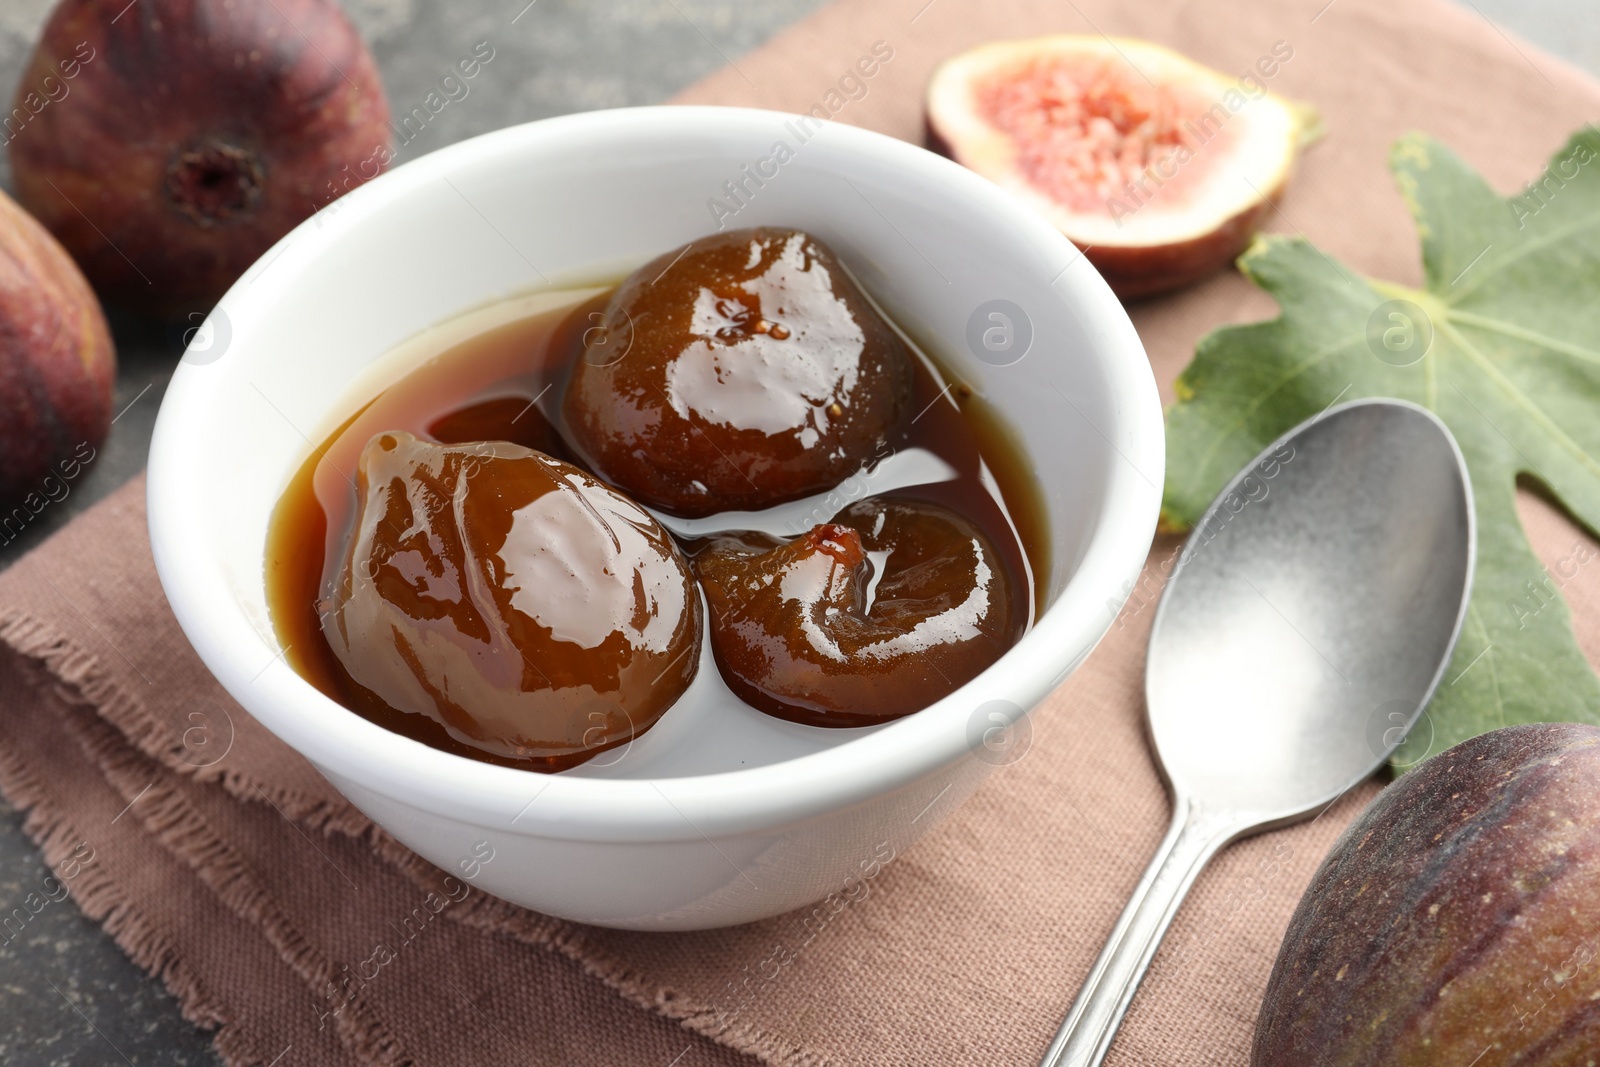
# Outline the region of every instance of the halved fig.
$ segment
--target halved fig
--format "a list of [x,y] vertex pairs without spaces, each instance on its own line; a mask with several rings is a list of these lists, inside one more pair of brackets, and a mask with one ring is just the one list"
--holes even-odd
[[1248,243],[1288,181],[1300,148],[1320,133],[1315,111],[1266,91],[1265,83],[1294,52],[1282,41],[1245,73],[1234,77],[1206,68],[1164,47],[1138,40],[1064,35],[985,44],[944,61],[929,81],[926,116],[930,146],[1006,188],[1045,215],[1078,246],[1120,297],[1142,296],[1186,285],[1232,262]]

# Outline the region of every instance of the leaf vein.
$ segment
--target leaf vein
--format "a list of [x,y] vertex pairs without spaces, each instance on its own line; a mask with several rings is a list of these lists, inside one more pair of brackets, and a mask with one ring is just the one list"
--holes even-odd
[[1493,641],[1475,603],[1469,603],[1469,613],[1486,643],[1485,657],[1490,673],[1493,697],[1499,726],[1507,725],[1504,702],[1499,682]]
[[1317,352],[1292,368],[1272,384],[1270,388],[1255,396],[1243,410],[1238,419],[1215,434],[1211,445],[1200,459],[1199,466],[1201,470],[1207,469],[1226,439],[1236,431],[1242,428],[1251,416],[1268,400],[1301,375],[1338,352],[1366,339],[1363,332]]
[[[1520,408],[1553,439],[1595,475],[1600,478],[1600,465],[1579,445],[1536,403],[1502,372],[1447,320],[1443,324],[1444,330],[1451,334],[1467,356],[1472,359],[1512,402]],[[1548,479],[1543,473],[1536,469],[1531,472]]]
[[1477,327],[1486,331],[1521,340],[1553,352],[1557,352],[1595,363],[1600,364],[1600,352],[1506,322],[1452,309],[1448,314],[1450,319],[1463,324]]
[[1463,288],[1450,294],[1438,294],[1445,304],[1453,305],[1480,288],[1484,281],[1496,275],[1510,265],[1549,245],[1573,236],[1600,223],[1600,213],[1583,222],[1568,228],[1555,228],[1545,236],[1521,245],[1510,255],[1492,263],[1489,268],[1479,273]]

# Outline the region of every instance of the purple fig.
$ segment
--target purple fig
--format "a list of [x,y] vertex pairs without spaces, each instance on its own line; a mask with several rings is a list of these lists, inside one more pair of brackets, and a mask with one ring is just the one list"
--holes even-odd
[[314,211],[376,174],[392,159],[389,109],[373,58],[334,0],[64,0],[55,8],[20,82],[15,108],[0,123],[10,153],[18,198],[70,251],[103,298],[136,310],[160,314],[213,303],[267,248]]
[[0,192],[0,505],[0,543],[10,542],[50,500],[61,499],[104,441],[110,426],[115,366],[114,349],[104,316],[84,276],[58,242],[12,200]]

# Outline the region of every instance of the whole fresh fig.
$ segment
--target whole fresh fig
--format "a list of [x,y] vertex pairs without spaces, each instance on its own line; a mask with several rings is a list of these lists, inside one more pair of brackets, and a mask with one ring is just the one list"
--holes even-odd
[[1509,727],[1483,734],[1430,759],[1384,790],[1333,847],[1298,906],[1272,973],[1257,1025],[1252,1061],[1255,1067],[1422,1067],[1428,1065],[1547,1067],[1593,1064],[1600,1049],[1600,729],[1587,725],[1551,723]]
[[116,358],[106,322],[86,279],[56,240],[12,200],[0,192],[0,505],[0,543],[11,540],[50,499],[61,499],[67,485],[95,455],[109,431]]
[[156,314],[211,305],[265,249],[319,208],[379,172],[392,157],[388,107],[372,56],[333,0],[65,0],[53,12],[20,83],[12,119],[27,118],[7,131],[18,199],[59,238],[106,300]]

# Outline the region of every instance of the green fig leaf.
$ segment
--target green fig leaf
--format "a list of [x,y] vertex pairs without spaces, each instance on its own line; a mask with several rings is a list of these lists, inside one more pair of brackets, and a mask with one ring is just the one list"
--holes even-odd
[[1241,270],[1280,304],[1279,319],[1218,329],[1200,341],[1193,361],[1177,381],[1178,402],[1169,410],[1164,520],[1179,529],[1193,524],[1232,475],[1279,435],[1337,402],[1376,395],[1403,398],[1431,408],[1452,430],[1469,465],[1478,525],[1477,563],[1469,612],[1453,660],[1423,718],[1393,757],[1397,769],[1492,728],[1530,721],[1600,722],[1600,684],[1575,640],[1559,587],[1600,550],[1584,542],[1548,573],[1531,550],[1514,506],[1519,477],[1540,486],[1590,532],[1600,528],[1600,132],[1589,126],[1575,134],[1520,195],[1502,199],[1454,153],[1427,136],[1408,135],[1393,146],[1390,165],[1421,233],[1425,286],[1416,290],[1357,275],[1303,239],[1261,238],[1239,260]]

